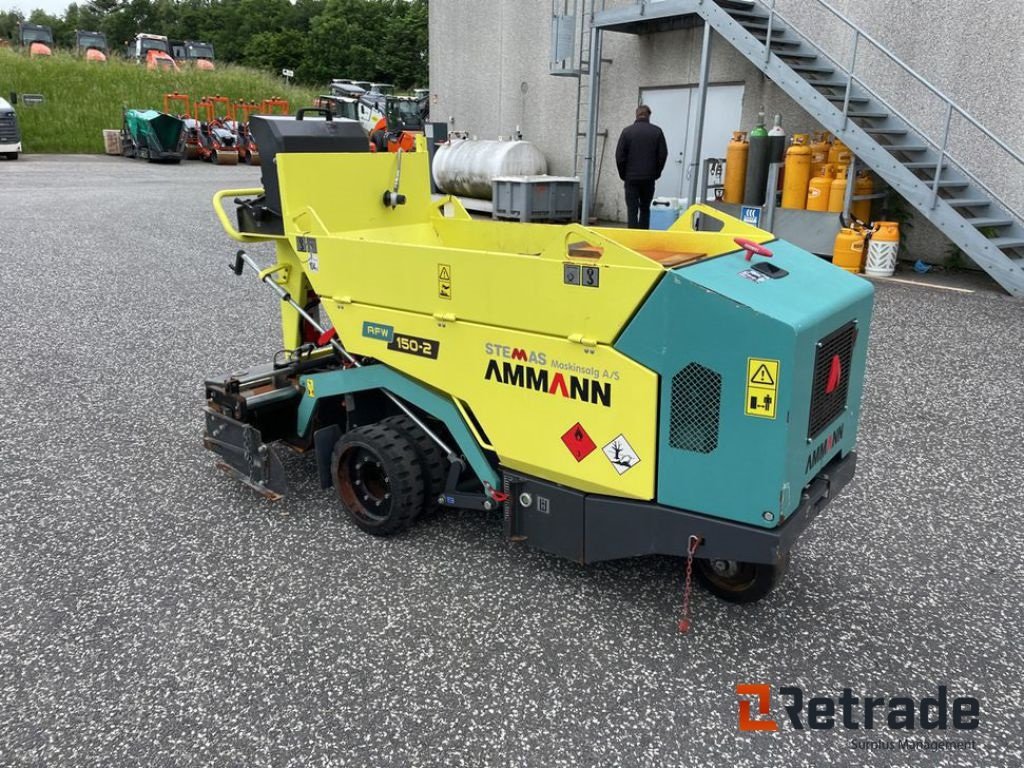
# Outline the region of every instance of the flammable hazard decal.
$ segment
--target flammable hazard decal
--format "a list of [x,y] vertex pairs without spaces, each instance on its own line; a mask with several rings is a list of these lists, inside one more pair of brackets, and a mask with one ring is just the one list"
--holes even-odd
[[596,444],[578,421],[572,427],[561,436],[562,441],[570,451],[578,463],[591,454],[597,448]]
[[780,371],[780,364],[778,360],[754,358],[748,358],[747,366],[745,410],[746,415],[775,420],[776,416],[778,386]]

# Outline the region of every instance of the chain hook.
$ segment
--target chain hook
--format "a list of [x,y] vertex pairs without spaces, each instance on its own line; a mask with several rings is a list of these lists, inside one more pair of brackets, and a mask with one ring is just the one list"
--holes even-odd
[[690,612],[690,600],[692,589],[692,570],[694,554],[702,542],[702,538],[696,535],[690,535],[688,542],[684,592],[682,611],[682,616],[678,623],[678,628],[680,633],[684,634],[688,633],[691,623]]

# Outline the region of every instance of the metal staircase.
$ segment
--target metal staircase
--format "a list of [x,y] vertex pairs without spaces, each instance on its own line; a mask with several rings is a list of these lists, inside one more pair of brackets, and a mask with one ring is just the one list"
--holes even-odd
[[[953,115],[971,125],[1008,156],[1024,180],[1024,158],[929,82],[825,0],[807,0],[836,17],[851,33],[850,63],[842,64],[810,41],[790,19],[775,11],[775,0],[662,0],[622,5],[594,14],[594,38],[606,30],[638,34],[681,26],[680,19],[699,17],[782,89],[823,126],[849,146],[860,162],[868,166],[1012,295],[1024,298],[1024,218],[964,165],[952,157],[949,150],[950,128]],[[856,71],[857,51],[866,45],[928,89],[945,109],[944,125],[937,133],[912,122],[879,96]]]

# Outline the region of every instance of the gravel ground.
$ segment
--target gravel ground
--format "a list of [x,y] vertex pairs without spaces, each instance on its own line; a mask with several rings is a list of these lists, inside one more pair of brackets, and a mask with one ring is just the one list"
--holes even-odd
[[[318,490],[313,464],[288,458],[292,495],[273,505],[216,471],[200,440],[203,376],[265,360],[276,347],[276,303],[251,279],[233,279],[226,266],[234,249],[211,215],[209,197],[218,188],[255,183],[256,168],[157,167],[110,157],[28,158],[0,164],[0,290],[4,338],[0,356],[0,764],[57,766],[621,766],[1022,765],[1020,718],[1024,573],[1024,486],[1020,452],[1024,423],[1022,305],[994,292],[960,294],[898,284],[879,285],[856,480],[803,537],[782,587],[760,604],[737,608],[697,591],[692,632],[682,637],[675,628],[682,587],[682,564],[667,557],[584,567],[504,543],[498,518],[447,512],[390,541],[364,536],[342,518],[330,493]],[[738,733],[736,684],[801,685],[807,694],[933,695],[938,684],[981,700],[980,729],[903,733],[935,740],[975,739],[975,750],[937,753],[857,748],[865,730]]]

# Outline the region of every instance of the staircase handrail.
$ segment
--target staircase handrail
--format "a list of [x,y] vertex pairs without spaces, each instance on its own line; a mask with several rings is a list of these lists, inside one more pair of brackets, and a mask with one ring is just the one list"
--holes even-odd
[[[938,191],[938,183],[942,163],[948,158],[975,183],[1017,218],[1024,220],[1023,216],[1007,203],[1002,196],[993,191],[963,164],[948,153],[948,145],[952,112],[956,112],[991,140],[1019,164],[1024,166],[1024,158],[951,98],[900,58],[895,53],[826,0],[812,0],[831,13],[854,33],[850,63],[849,67],[825,53],[817,43],[786,15],[775,9],[776,0],[756,0],[769,14],[765,48],[770,51],[772,24],[776,17],[792,28],[837,66],[848,78],[847,88],[843,106],[843,117],[848,117],[850,91],[854,81],[871,91],[875,98],[920,134],[926,141],[937,149],[940,155],[934,176],[932,193],[933,203]],[[933,93],[946,106],[945,127],[941,145],[924,130],[893,107],[884,99],[874,94],[872,87],[855,74],[857,45],[860,38],[865,39],[891,61]]]

